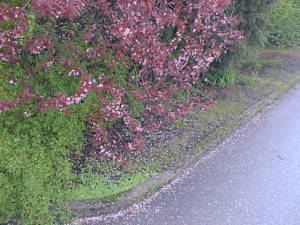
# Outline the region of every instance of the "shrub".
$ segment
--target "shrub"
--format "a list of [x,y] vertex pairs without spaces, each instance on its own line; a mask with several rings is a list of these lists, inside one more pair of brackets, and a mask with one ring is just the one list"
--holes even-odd
[[230,51],[226,54],[223,54],[218,62],[214,62],[214,67],[217,67],[218,69],[231,68],[235,68],[241,61],[241,59],[255,56],[255,50],[267,44],[268,26],[268,14],[271,9],[273,5],[277,0],[240,0],[236,1],[233,1],[231,5],[226,10],[227,15],[236,14],[240,22],[237,28],[244,33],[245,39],[246,40],[237,45]]
[[279,0],[269,14],[268,35],[267,37],[269,45],[277,46],[300,45],[300,9],[299,5],[296,1],[288,0]]
[[[172,97],[178,90],[190,88],[198,79],[201,73],[207,69],[212,61],[242,39],[242,34],[234,28],[239,22],[232,16],[227,16],[224,11],[230,2],[221,0],[204,2],[200,1],[191,2],[187,1],[166,3],[121,1],[112,2],[104,0],[89,2],[74,0],[66,2],[58,0],[51,0],[47,4],[43,1],[33,1],[31,6],[27,5],[27,10],[3,5],[3,13],[7,14],[2,22],[15,21],[15,25],[5,29],[2,33],[5,47],[0,52],[0,58],[8,63],[18,63],[24,70],[24,76],[11,78],[18,80],[13,84],[21,88],[22,83],[28,83],[28,88],[22,90],[16,100],[1,101],[0,110],[4,111],[22,104],[24,100],[31,99],[43,111],[56,108],[68,115],[76,112],[91,94],[98,103],[98,108],[92,106],[83,117],[94,136],[90,139],[98,150],[97,154],[119,162],[123,161],[119,149],[126,149],[130,146],[135,146],[136,138],[131,139],[131,143],[120,143],[113,145],[119,141],[109,139],[107,130],[117,123],[124,123],[136,137],[141,137],[145,131],[157,126],[156,122],[158,114],[173,120],[185,114],[191,102],[183,104],[175,101]],[[134,119],[142,116],[146,120],[142,125]],[[66,12],[58,6],[65,3]],[[163,107],[169,103],[174,107]],[[140,102],[138,107],[132,106]]]
[[228,14],[236,13],[238,17],[240,22],[239,29],[243,31],[246,38],[247,45],[250,45],[252,48],[260,45],[264,45],[266,42],[267,28],[268,18],[268,14],[274,3],[278,0],[241,0],[237,1],[234,1],[230,8],[226,10]]

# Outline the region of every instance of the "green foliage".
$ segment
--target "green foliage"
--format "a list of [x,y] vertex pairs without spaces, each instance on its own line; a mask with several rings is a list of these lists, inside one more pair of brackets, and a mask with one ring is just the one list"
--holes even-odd
[[245,41],[239,45],[236,46],[230,51],[225,54],[221,55],[221,58],[219,62],[214,62],[214,67],[220,68],[222,69],[226,68],[231,67],[235,68],[238,63],[245,58],[254,56],[255,50],[260,47],[265,45],[267,43],[268,27],[268,14],[276,0],[239,0],[233,2],[227,10],[227,14],[236,14],[240,22],[239,26],[239,30],[243,32],[245,37]]
[[0,222],[15,217],[20,218],[23,225],[53,225],[55,220],[62,215],[67,211],[66,204],[68,197],[66,194],[66,190],[72,187],[74,177],[71,172],[71,165],[68,159],[68,149],[76,150],[82,145],[83,137],[81,134],[84,129],[84,124],[75,117],[66,117],[58,111],[36,112],[26,115],[26,110],[32,110],[32,105],[28,104],[27,106],[19,107],[13,110],[0,114],[0,178]]
[[9,19],[11,20],[1,21],[0,22],[0,29],[6,30],[14,28],[17,24],[18,22],[15,20]]
[[34,32],[37,28],[38,30],[38,26],[36,22],[36,15],[32,13],[27,15],[28,19],[28,30],[25,35],[21,35],[18,40],[18,44],[23,45],[25,40],[29,40],[33,38]]
[[172,52],[173,57],[178,57],[181,52],[185,47],[186,46],[186,42],[183,38],[179,43],[177,47],[173,52],[173,54]]
[[174,37],[176,33],[176,27],[172,26],[167,26],[163,31],[160,36],[160,39],[167,44],[171,44],[170,43]]
[[110,78],[114,81],[114,85],[115,85],[118,87],[127,87],[128,83],[128,77],[130,73],[128,69],[123,62],[118,62],[114,67],[110,68],[109,68],[108,64],[113,60],[115,59],[113,53],[108,52],[106,56],[105,63],[105,64],[99,71],[103,73],[106,76]]
[[278,65],[282,63],[282,60],[278,58],[279,59],[263,59],[262,62],[264,65]]
[[132,174],[122,175],[120,179],[110,179],[105,176],[101,175],[97,175],[90,172],[78,175],[77,181],[78,183],[75,189],[70,191],[70,196],[72,200],[80,200],[98,198],[113,197],[111,196],[116,195],[128,190],[142,183],[154,175],[152,172],[144,171]]
[[100,161],[92,159],[88,159],[88,166],[84,168],[81,174],[77,175],[76,180],[76,187],[69,191],[71,201],[72,200],[78,200],[98,198],[112,198],[112,197],[128,190],[142,183],[156,174],[144,161],[140,162],[132,163],[129,167],[123,168],[118,164],[104,159]]
[[129,108],[132,114],[135,118],[140,118],[142,115],[144,111],[144,106],[142,102],[143,101],[137,100],[139,99],[134,98],[130,92],[126,92],[126,94],[128,101]]
[[263,66],[263,61],[261,59],[257,58],[249,58],[248,61],[247,65],[251,67],[250,68],[257,71],[257,70],[261,70]]
[[84,101],[80,104],[71,105],[70,108],[70,109],[73,113],[75,115],[79,118],[84,118],[90,114],[90,113],[95,111],[99,106],[100,104],[98,98],[100,97],[94,92],[89,92],[87,95],[87,96]]
[[17,94],[24,88],[19,85],[9,85],[10,80],[14,79],[15,77],[18,81],[22,81],[23,75],[25,71],[24,70],[20,65],[21,64],[17,63],[12,66],[8,64],[1,61],[0,64],[0,92],[1,100],[6,99],[14,99]]
[[[166,44],[169,45],[175,36],[176,35],[177,27],[172,26],[168,26],[167,25],[160,35],[160,39]],[[178,57],[181,52],[184,48],[186,44],[186,42],[183,38],[179,43],[176,49],[173,51],[172,56],[173,57]]]
[[0,3],[6,3],[13,7],[19,6],[23,6],[25,5],[27,1],[25,0],[0,0]]
[[236,13],[240,21],[240,28],[244,33],[248,44],[255,46],[260,44],[264,44],[266,40],[266,27],[268,19],[267,13],[271,8],[272,4],[277,0],[239,0],[234,2],[230,8],[228,9],[228,13]]
[[32,83],[34,88],[34,92],[40,95],[46,97],[50,97],[54,95],[52,94],[59,93],[65,93],[68,95],[72,95],[79,86],[80,77],[70,76],[66,75],[68,74],[68,70],[62,65],[56,64],[46,69],[40,69],[38,68],[36,72],[36,76],[32,76],[30,77],[31,83]]
[[235,70],[228,68],[230,69],[226,69],[218,71],[213,73],[209,73],[207,77],[208,83],[212,85],[213,86],[221,87],[225,87],[225,86],[234,84],[236,80],[237,75]]
[[268,34],[267,39],[268,37],[268,45],[279,46],[296,45],[300,45],[300,11],[299,2],[291,0],[279,0],[277,4],[273,8],[269,14]]

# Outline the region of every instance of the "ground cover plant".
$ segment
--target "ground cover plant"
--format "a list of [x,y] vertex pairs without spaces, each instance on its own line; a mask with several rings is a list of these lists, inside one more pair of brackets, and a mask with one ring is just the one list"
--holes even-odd
[[[89,161],[101,163],[105,160],[110,162],[120,169],[135,166],[129,156],[145,147],[145,134],[158,130],[167,121],[174,121],[184,116],[193,105],[199,103],[199,96],[189,96],[185,102],[179,96],[180,90],[187,93],[208,69],[211,63],[219,59],[222,53],[229,51],[233,45],[238,44],[243,38],[242,32],[237,30],[238,20],[232,15],[226,14],[225,10],[232,2],[227,0],[183,1],[120,1],[98,0],[93,1],[77,0],[64,1],[60,0],[34,0],[30,1],[1,1],[0,16],[0,155],[0,217],[2,221],[14,217],[20,218],[23,224],[53,224],[56,219],[63,219],[57,212],[66,212],[67,193],[85,180],[81,175],[87,171],[94,174],[88,176],[91,180],[95,174],[103,175],[105,172],[89,167]],[[224,87],[224,82],[234,83],[235,72],[230,69],[219,73],[219,78],[211,81],[215,85]],[[138,174],[135,183],[142,182]],[[150,174],[144,171],[146,178]]]

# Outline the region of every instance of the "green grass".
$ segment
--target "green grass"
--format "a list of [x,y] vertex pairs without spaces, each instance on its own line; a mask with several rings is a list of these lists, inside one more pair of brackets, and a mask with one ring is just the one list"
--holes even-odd
[[260,79],[256,76],[250,75],[248,76],[240,76],[239,78],[239,82],[243,85],[250,86],[257,85],[255,84],[259,83]]
[[263,60],[262,61],[263,65],[278,65],[282,63],[282,60],[280,59],[265,59]]
[[209,83],[213,86],[220,87],[222,88],[229,85],[233,85],[235,82],[237,77],[236,70],[231,68],[226,68],[228,69],[221,70],[208,75],[207,80],[208,78],[208,83]]
[[124,176],[117,180],[109,179],[105,176],[97,175],[89,173],[81,174],[79,177],[82,183],[80,184],[74,189],[70,192],[71,200],[82,200],[87,199],[104,198],[108,198],[122,193],[135,187],[149,179],[155,173],[147,171],[135,173],[128,176]]

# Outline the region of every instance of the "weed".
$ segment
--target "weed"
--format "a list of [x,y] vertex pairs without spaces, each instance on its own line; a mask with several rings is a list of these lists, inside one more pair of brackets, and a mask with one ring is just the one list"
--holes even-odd
[[225,70],[218,71],[214,73],[210,74],[209,75],[207,78],[209,83],[213,86],[221,87],[225,87],[225,86],[234,84],[236,80],[237,74],[236,76],[236,71],[233,69],[223,69]]
[[263,65],[263,61],[261,59],[257,58],[251,58],[249,59],[248,60],[248,67],[249,65],[251,69],[258,71],[262,69]]

